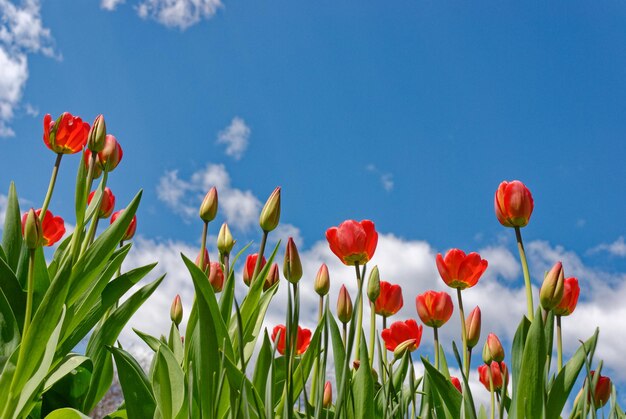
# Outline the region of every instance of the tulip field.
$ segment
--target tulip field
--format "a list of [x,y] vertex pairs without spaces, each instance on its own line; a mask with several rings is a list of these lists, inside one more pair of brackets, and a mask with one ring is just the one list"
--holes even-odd
[[[330,251],[343,263],[343,272],[332,272],[322,263],[315,278],[306,277],[294,239],[270,247],[268,239],[281,223],[281,187],[277,187],[268,197],[259,216],[259,244],[240,245],[225,222],[217,229],[217,255],[208,252],[208,229],[220,210],[217,188],[210,188],[197,212],[203,226],[198,253],[180,255],[195,291],[192,309],[184,313],[180,296],[171,295],[170,327],[159,336],[136,333],[152,357],[146,366],[117,341],[126,324],[159,286],[164,277],[139,285],[159,261],[129,270],[122,269],[139,225],[135,214],[141,202],[141,190],[129,203],[118,202],[107,184],[123,161],[122,145],[108,132],[102,114],[90,124],[67,112],[55,119],[46,114],[43,123],[43,143],[51,152],[51,179],[40,208],[20,208],[19,185],[10,184],[0,251],[0,419],[88,418],[118,380],[124,399],[105,417],[138,419],[227,418],[532,418],[626,418],[611,378],[603,374],[603,361],[595,355],[599,331],[564,352],[561,329],[577,327],[568,318],[576,309],[580,291],[578,278],[565,276],[566,265],[556,260],[544,277],[539,294],[533,292],[522,232],[531,220],[534,204],[531,192],[520,180],[504,181],[494,187],[494,212],[505,232],[515,237],[526,290],[526,309],[510,327],[514,336],[511,346],[504,346],[497,335],[481,328],[481,307],[464,306],[463,291],[481,285],[481,277],[490,265],[479,253],[453,248],[433,260],[447,291],[407,289],[380,279],[385,266],[371,266],[379,240],[374,220],[347,220],[324,231]],[[76,172],[74,213],[60,215],[55,210],[54,188],[60,170]],[[301,282],[312,283],[319,302],[315,329],[301,327]],[[279,287],[288,290],[284,321],[267,328],[264,322]],[[439,333],[455,314],[462,325],[450,347],[440,344]],[[331,278],[351,278],[358,286],[355,295],[342,285],[338,300],[329,300]],[[468,382],[478,378],[489,401],[482,404]],[[398,318],[398,312],[405,305],[415,308],[413,318]],[[66,222],[75,228],[68,234]]]

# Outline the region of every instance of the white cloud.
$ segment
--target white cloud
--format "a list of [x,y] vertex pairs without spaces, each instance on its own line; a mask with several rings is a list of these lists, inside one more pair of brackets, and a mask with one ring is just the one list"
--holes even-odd
[[112,11],[116,9],[119,4],[123,4],[126,0],[101,0],[100,7],[105,10]]
[[226,145],[226,154],[237,160],[241,159],[244,153],[247,148],[251,131],[243,119],[239,117],[234,117],[231,122],[230,125],[223,130],[219,132],[218,136],[217,143]]
[[626,256],[626,243],[624,238],[625,237],[621,236],[612,243],[604,243],[597,246],[590,250],[589,253],[605,252],[613,256],[624,257]]
[[8,198],[6,195],[0,194],[0,230],[2,230],[4,226],[4,224],[6,213],[8,202]]
[[369,164],[366,166],[366,170],[375,174],[378,176],[382,186],[388,192],[392,191],[394,187],[393,173],[388,173],[382,172],[373,164]]
[[168,27],[175,27],[184,30],[203,20],[210,19],[222,5],[220,0],[143,0],[137,7],[137,11],[140,17],[146,19],[152,19]]

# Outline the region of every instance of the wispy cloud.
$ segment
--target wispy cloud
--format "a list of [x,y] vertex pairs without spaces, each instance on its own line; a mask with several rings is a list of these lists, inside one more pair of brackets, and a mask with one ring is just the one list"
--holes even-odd
[[370,164],[366,166],[366,170],[378,176],[382,186],[385,190],[389,192],[393,190],[394,186],[393,174],[388,172],[384,172],[379,169],[374,164]]
[[207,20],[214,16],[217,11],[222,5],[220,0],[143,0],[137,7],[137,12],[141,18],[154,20],[168,27],[172,27],[184,30],[198,23],[203,20]]
[[613,256],[622,257],[626,257],[626,243],[624,238],[625,237],[621,236],[612,243],[603,243],[589,250],[590,254],[602,252],[605,252]]
[[124,0],[101,0],[100,7],[105,10],[112,11],[116,9],[118,5],[122,4],[126,1]]
[[223,130],[219,132],[218,136],[217,143],[226,145],[226,154],[237,160],[241,159],[248,146],[251,131],[242,118],[238,117],[234,117],[231,122],[230,125]]

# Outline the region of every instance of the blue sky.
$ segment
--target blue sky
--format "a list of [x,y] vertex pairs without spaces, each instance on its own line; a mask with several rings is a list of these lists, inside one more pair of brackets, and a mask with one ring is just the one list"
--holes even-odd
[[[537,206],[524,236],[533,250],[536,276],[557,260],[570,261],[569,274],[587,278],[589,293],[581,283],[588,310],[585,322],[612,327],[626,313],[599,309],[609,296],[626,296],[625,192],[626,80],[626,5],[622,2],[484,2],[469,4],[430,1],[364,2],[223,1],[215,0],[38,1],[16,2],[0,0],[3,18],[0,28],[0,129],[4,157],[0,175],[4,190],[13,178],[22,197],[36,207],[43,196],[54,157],[41,143],[43,114],[69,111],[90,121],[103,112],[109,130],[122,144],[125,158],[109,182],[121,206],[140,188],[146,190],[139,214],[138,254],[162,251],[165,260],[184,247],[193,253],[201,228],[193,212],[207,188],[217,183],[224,206],[219,219],[228,219],[241,243],[258,236],[254,226],[259,207],[276,185],[283,187],[283,236],[293,234],[312,261],[328,260],[322,240],[325,229],[348,218],[373,219],[388,244],[418,252],[406,255],[407,269],[396,273],[408,286],[418,273],[429,278],[423,285],[436,287],[433,255],[452,247],[493,253],[491,280],[501,288],[491,290],[515,293],[521,285],[512,232],[501,227],[493,214],[493,193],[501,180],[522,179],[531,189]],[[71,219],[73,182],[78,157],[65,157],[52,211]],[[606,350],[607,361],[621,362],[619,380],[626,384],[626,363]],[[426,289],[418,285],[405,293],[405,305],[412,307],[414,295]],[[398,262],[391,251],[389,260],[378,260],[382,270]],[[626,328],[620,327],[613,342],[624,341]],[[171,290],[180,287],[172,273]],[[343,281],[351,274],[337,268]],[[163,291],[162,301],[171,301],[172,296]],[[177,269],[173,259],[162,264]]]

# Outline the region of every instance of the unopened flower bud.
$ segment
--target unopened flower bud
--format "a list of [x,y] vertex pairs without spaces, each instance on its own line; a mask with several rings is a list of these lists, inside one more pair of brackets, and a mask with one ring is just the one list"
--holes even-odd
[[204,250],[204,255],[200,250],[195,260],[195,263],[202,271],[203,272],[208,274],[208,270],[210,267],[210,263],[209,254],[206,248]]
[[476,346],[480,338],[481,326],[481,312],[479,307],[477,305],[469,315],[466,320],[466,328],[467,344],[468,348],[472,348]]
[[267,291],[269,289],[275,284],[279,282],[280,278],[279,272],[279,268],[277,263],[273,263],[265,280],[263,287],[263,291]]
[[220,229],[218,236],[217,243],[217,247],[220,253],[224,255],[230,254],[236,242],[233,237],[227,224],[223,223]]
[[487,339],[483,348],[483,360],[485,364],[489,365],[493,362],[499,362],[503,361],[505,356],[503,347],[498,337],[494,334],[490,333],[487,338]]
[[351,320],[353,309],[352,301],[348,292],[345,286],[346,285],[342,285],[339,294],[337,305],[337,315],[339,319],[343,324],[347,324]]
[[319,269],[314,282],[314,288],[317,294],[323,297],[328,294],[330,288],[330,284],[329,273],[328,268],[326,264],[322,264]]
[[170,313],[171,320],[176,324],[176,326],[180,325],[183,315],[183,309],[181,300],[180,295],[176,295],[176,296],[172,303]]
[[297,284],[301,278],[303,273],[302,266],[298,251],[294,241],[292,237],[289,237],[287,244],[285,253],[283,269],[283,273],[286,279],[293,284]]
[[26,217],[26,221],[23,228],[23,236],[25,240],[28,249],[33,250],[37,248],[41,244],[42,240],[42,228],[41,223],[38,216],[32,207],[28,212]]
[[98,153],[98,159],[101,166],[104,171],[110,172],[114,170],[122,159],[123,154],[122,149],[116,138],[112,135],[106,135],[105,139],[105,143],[102,151]]
[[380,276],[378,268],[376,264],[372,270],[369,277],[367,288],[367,293],[369,300],[373,303],[375,303],[380,294]]
[[218,207],[218,198],[217,189],[213,186],[206,195],[200,207],[199,211],[199,215],[202,220],[207,223],[215,219],[217,213]]
[[564,273],[561,261],[557,262],[547,274],[544,279],[540,292],[540,302],[542,307],[546,310],[550,310],[555,307],[560,303],[563,296],[564,288]]
[[260,226],[263,231],[268,232],[274,230],[278,226],[280,218],[280,212],[281,188],[277,187],[272,193],[266,202],[261,212],[259,219]]
[[332,402],[332,386],[330,381],[326,381],[324,388],[323,397],[323,406],[324,408],[328,408],[331,406]]
[[106,132],[106,126],[104,118],[102,114],[101,114],[96,117],[94,122],[89,131],[87,145],[89,150],[92,152],[98,153],[103,150],[105,144]]
[[414,339],[408,339],[408,340],[401,342],[403,343],[398,344],[394,350],[394,359],[401,359],[407,351],[412,351],[414,347],[415,349],[416,340]]
[[[215,293],[217,293],[222,291],[224,283],[224,274],[222,266],[219,262],[210,262],[209,266],[209,276],[208,274],[209,281]],[[206,255],[206,256],[208,260],[208,255]]]

